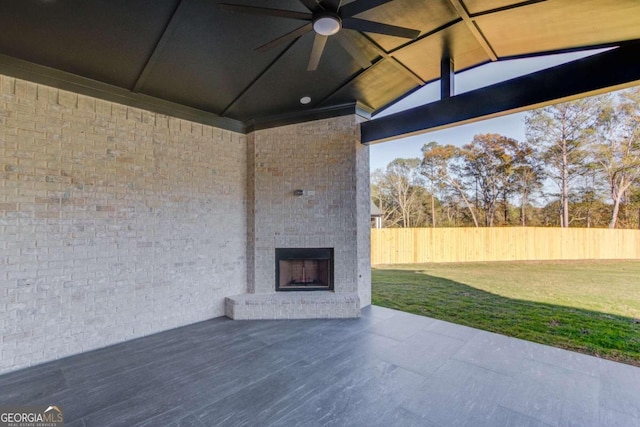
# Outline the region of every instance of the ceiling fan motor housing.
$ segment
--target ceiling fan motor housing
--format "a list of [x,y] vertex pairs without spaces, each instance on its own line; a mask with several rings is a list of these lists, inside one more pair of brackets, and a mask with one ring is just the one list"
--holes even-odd
[[323,12],[313,17],[313,29],[316,33],[320,35],[327,36],[333,35],[339,32],[342,27],[342,21],[340,17],[335,13],[329,12]]

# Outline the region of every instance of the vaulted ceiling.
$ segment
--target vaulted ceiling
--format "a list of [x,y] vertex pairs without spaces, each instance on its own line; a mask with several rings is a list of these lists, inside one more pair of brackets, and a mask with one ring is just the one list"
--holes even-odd
[[[640,39],[640,2],[636,0],[343,0],[237,0],[2,0],[0,17],[0,72],[19,69],[34,80],[69,82],[106,93],[132,94],[129,98],[169,103],[245,125],[284,115],[297,116],[355,102],[374,113],[425,84],[440,78],[442,58],[452,58],[455,72],[497,60],[598,46],[609,46]],[[322,10],[354,13],[353,18],[418,30],[414,39],[370,32],[366,26],[348,30],[346,13],[344,28],[336,35],[329,36],[316,70],[307,72],[310,55],[314,48],[315,32],[310,29],[299,37],[291,36],[270,49],[259,51],[255,49],[307,24],[305,16],[316,18]],[[298,12],[297,18],[243,12],[240,8],[223,7],[222,3]],[[312,98],[306,106],[299,102],[302,97]]]

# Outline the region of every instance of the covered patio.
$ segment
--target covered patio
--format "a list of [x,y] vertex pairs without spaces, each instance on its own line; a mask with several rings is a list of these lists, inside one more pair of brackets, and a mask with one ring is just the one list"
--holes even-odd
[[[640,83],[640,6],[637,1],[511,0],[249,0],[229,3],[216,0],[101,1],[7,0],[2,2],[0,46],[0,405],[60,404],[68,426],[132,425],[635,425],[640,421],[639,369],[402,313],[371,306],[369,144]],[[455,91],[455,75],[490,62],[599,48],[598,54],[464,94]],[[426,85],[440,82],[442,100],[376,120],[376,114]]]
[[0,402],[58,403],[64,410],[66,426],[324,426],[489,426],[640,426],[640,369],[634,367],[372,305],[362,311],[362,318],[337,320],[240,321],[218,318],[4,375],[0,384]]

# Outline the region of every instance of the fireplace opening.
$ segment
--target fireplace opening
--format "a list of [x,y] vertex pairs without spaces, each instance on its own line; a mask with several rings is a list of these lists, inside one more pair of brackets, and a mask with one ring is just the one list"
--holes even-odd
[[333,248],[276,248],[276,291],[304,291],[333,290]]

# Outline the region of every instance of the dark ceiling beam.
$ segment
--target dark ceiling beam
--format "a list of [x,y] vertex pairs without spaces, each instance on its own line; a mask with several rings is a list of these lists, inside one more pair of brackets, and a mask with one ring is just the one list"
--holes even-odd
[[373,110],[369,107],[359,102],[353,102],[344,104],[325,107],[321,107],[293,113],[289,113],[264,117],[246,122],[246,131],[247,133],[259,130],[299,123],[349,115],[355,115],[365,120],[369,120]]
[[[330,100],[336,95],[350,86],[356,84],[357,80],[363,76],[367,73],[371,72],[375,67],[379,66],[383,63],[383,59],[377,59],[372,65],[365,69],[362,69],[359,73],[354,76],[350,76],[347,80],[343,82],[334,90],[326,96],[324,98],[320,99],[317,105],[323,107],[329,106],[325,103]],[[372,107],[370,107],[372,112],[376,110]],[[363,104],[366,104],[361,101],[357,101]]]
[[405,73],[409,78],[415,81],[419,86],[424,86],[426,82],[410,69],[387,52],[382,48],[372,39],[366,35],[361,34],[363,33],[358,32],[362,37],[366,39],[375,52],[384,59],[388,60],[399,69]]
[[526,0],[521,2],[500,7],[475,13],[473,14],[469,14],[470,17],[473,18],[480,16],[491,14],[530,5],[547,1],[549,0]]
[[424,86],[426,83],[415,73],[379,46],[377,43],[367,36],[357,31],[349,32],[349,37],[353,38],[355,43],[357,37],[362,38],[381,58],[377,60],[370,66],[346,81],[333,91],[317,103],[322,106],[324,102],[330,99],[335,95],[354,83],[359,78],[372,71],[374,67],[379,66],[384,60],[388,60],[399,69],[403,71],[407,76],[416,83],[418,88]]
[[454,8],[474,37],[485,51],[488,56],[492,61],[496,61],[498,58],[496,54],[491,46],[488,41],[479,29],[473,20],[460,0],[449,0]]
[[430,37],[462,21],[459,17],[445,24],[430,31],[423,33],[418,37],[405,43],[393,48],[386,53],[393,55],[406,48],[416,43],[421,41],[426,38]]
[[441,61],[441,95],[440,99],[450,98],[455,95],[454,81],[455,77],[454,70],[454,63],[453,59],[448,57],[444,57]]
[[60,89],[121,104],[127,106],[138,108],[232,131],[242,133],[246,133],[246,125],[240,121],[221,117],[212,113],[157,98],[138,93],[134,93],[126,89],[87,78],[0,54],[0,73],[9,76]]
[[220,115],[223,116],[243,97],[248,93],[250,89],[256,85],[261,78],[265,75],[274,67],[281,57],[285,55],[297,41],[300,38],[296,38],[296,39],[290,42],[289,45],[284,48],[262,71],[240,91],[236,97],[220,112]]
[[179,0],[169,19],[151,54],[147,60],[131,92],[139,92],[144,84],[149,75],[152,71],[164,49],[168,40],[169,40],[178,24],[178,18],[179,10],[182,5],[182,0]]
[[631,86],[640,83],[640,68],[639,64],[640,52],[640,42],[635,42],[595,55],[455,96],[361,124],[362,143],[373,143],[426,132],[536,108],[555,103],[579,98]]

